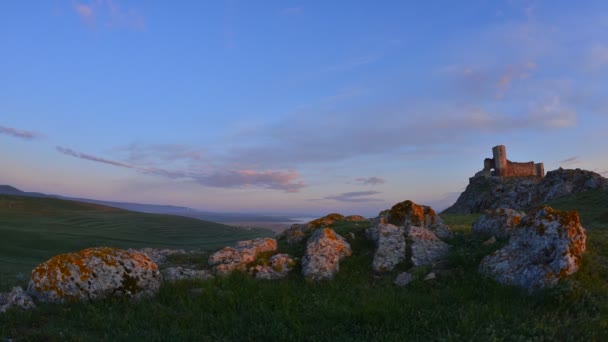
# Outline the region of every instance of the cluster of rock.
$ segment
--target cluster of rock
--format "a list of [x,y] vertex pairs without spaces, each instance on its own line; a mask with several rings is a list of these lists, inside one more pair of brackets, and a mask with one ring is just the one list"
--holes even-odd
[[339,221],[356,222],[368,222],[369,220],[362,216],[356,215],[346,216],[336,213],[332,213],[304,224],[294,224],[277,236],[278,240],[285,239],[290,244],[294,244],[299,243],[311,236],[312,232],[318,229],[330,226]]
[[582,255],[586,248],[586,236],[576,211],[558,211],[546,206],[535,209],[531,212],[517,225],[510,230],[511,236],[507,245],[484,258],[479,267],[479,272],[488,275],[503,284],[517,286],[532,291],[556,285],[559,281],[576,272],[581,265]]
[[454,214],[479,213],[487,209],[510,208],[516,210],[525,210],[567,195],[593,190],[601,190],[608,191],[608,180],[595,172],[578,169],[561,169],[548,172],[544,178],[531,176],[525,177],[474,177],[470,179],[470,183],[454,204],[443,212]]
[[380,213],[378,217],[373,220],[372,225],[376,225],[380,223],[388,223],[397,226],[406,227],[413,226],[425,228],[431,231],[440,238],[446,238],[451,236],[451,230],[436,213],[431,207],[417,204],[409,200],[407,200],[396,204],[390,209],[385,210]]

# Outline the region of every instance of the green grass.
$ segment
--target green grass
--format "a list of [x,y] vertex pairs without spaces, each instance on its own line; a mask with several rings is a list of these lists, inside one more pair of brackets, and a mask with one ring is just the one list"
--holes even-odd
[[231,244],[239,240],[262,236],[273,236],[272,232],[260,229],[248,230],[190,218],[168,215],[144,214],[92,204],[57,199],[24,197],[0,195],[0,289],[5,288],[17,274],[27,275],[38,264],[57,254],[75,251],[94,246],[108,246],[122,248],[135,248],[148,247],[209,250]]
[[[297,269],[285,280],[272,282],[255,280],[240,273],[206,282],[186,281],[163,286],[158,297],[133,303],[122,300],[106,300],[89,304],[43,305],[30,312],[12,311],[0,316],[0,337],[20,337],[26,340],[113,340],[278,341],[401,341],[405,340],[422,341],[436,340],[447,341],[541,341],[545,340],[576,341],[604,341],[608,338],[608,221],[603,216],[608,207],[603,193],[590,193],[583,197],[574,197],[549,204],[562,209],[578,209],[588,234],[588,248],[580,272],[556,288],[530,296],[517,289],[500,285],[477,274],[477,267],[482,257],[500,247],[500,243],[488,247],[470,235],[470,225],[477,215],[443,215],[446,222],[454,226],[457,233],[449,242],[454,246],[448,260],[454,275],[431,281],[417,280],[403,289],[391,284],[397,272],[380,277],[374,276],[370,269],[374,247],[364,237],[365,224],[338,223],[333,227],[350,241],[354,255],[344,260],[339,273],[333,281],[316,284],[305,281]],[[304,246],[288,246],[281,242],[280,249],[300,257]],[[420,278],[424,276],[424,269],[414,272]],[[355,239],[348,235],[354,231]],[[183,261],[181,256],[174,261]]]

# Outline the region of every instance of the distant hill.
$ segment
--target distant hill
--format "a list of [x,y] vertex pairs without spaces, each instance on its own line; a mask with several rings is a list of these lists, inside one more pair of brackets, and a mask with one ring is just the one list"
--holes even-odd
[[[0,274],[22,272],[27,273],[37,264],[57,254],[78,250],[93,246],[110,246],[122,248],[141,248],[145,247],[210,250],[233,244],[236,241],[264,236],[274,236],[273,232],[263,229],[244,229],[192,218],[170,215],[141,213],[97,204],[46,197],[0,195]],[[3,186],[4,191],[16,191]]]
[[108,201],[84,198],[80,198],[46,194],[35,192],[26,192],[9,185],[0,185],[0,195],[13,195],[44,198],[54,198],[98,204],[133,211],[148,213],[165,214],[176,215],[195,218],[203,220],[223,223],[240,222],[289,222],[294,221],[290,218],[285,216],[276,216],[240,213],[229,213],[202,211],[186,207],[169,205],[146,204],[125,202]]

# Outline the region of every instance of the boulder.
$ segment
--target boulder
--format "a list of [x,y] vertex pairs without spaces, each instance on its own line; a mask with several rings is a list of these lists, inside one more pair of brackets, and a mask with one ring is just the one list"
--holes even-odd
[[332,279],[335,274],[339,271],[339,264],[342,259],[352,254],[350,245],[345,238],[339,235],[329,228],[317,229],[308,240],[307,243],[305,254],[302,260],[302,274],[308,279],[316,281]]
[[411,241],[411,261],[414,266],[431,265],[444,257],[449,251],[450,246],[439,239],[435,233],[429,229],[415,226],[406,227],[406,236],[409,241]]
[[406,256],[406,243],[404,233],[405,229],[391,224],[382,224],[382,223],[370,228],[366,232],[368,237],[375,243],[376,247],[372,264],[372,269],[376,272],[381,272],[392,271],[395,267],[398,264],[404,260]]
[[28,310],[36,307],[31,297],[20,287],[13,287],[10,293],[0,293],[0,313],[3,313],[10,309],[14,308],[18,308],[24,310]]
[[413,281],[415,279],[413,275],[407,272],[402,272],[404,273],[401,273],[395,278],[394,283],[397,287],[398,286],[402,287],[407,285]]
[[296,262],[287,254],[276,254],[269,259],[270,265],[258,265],[250,269],[250,272],[255,275],[255,278],[260,279],[273,280],[285,278],[294,267]]
[[156,264],[145,254],[107,247],[97,247],[85,249],[77,252],[58,255],[39,265],[32,271],[27,291],[34,297],[43,302],[61,303],[65,302],[94,300],[117,296],[138,298],[155,295],[160,288],[162,277]]
[[214,277],[209,270],[198,270],[186,268],[179,266],[175,267],[169,267],[165,269],[161,270],[162,275],[164,280],[172,282],[182,280],[207,280],[215,278]]
[[[295,244],[300,242],[304,240],[315,230],[324,227],[330,226],[337,221],[345,220],[345,217],[343,215],[336,213],[332,213],[304,224],[294,224],[277,236],[278,239],[285,239],[290,244]],[[349,216],[351,221],[357,221],[356,217],[352,216]]]
[[472,233],[476,235],[485,236],[494,236],[500,239],[504,239],[509,237],[512,230],[515,226],[519,224],[522,218],[524,217],[526,213],[507,208],[501,208],[497,209],[489,209],[474,222],[472,226]]
[[409,226],[414,226],[426,228],[434,232],[438,237],[445,238],[451,236],[451,230],[435,212],[431,207],[417,204],[409,200],[395,204],[391,209],[381,212],[377,218],[373,221],[372,226],[381,223],[389,223],[398,226],[408,227]]
[[493,278],[500,283],[521,287],[531,292],[556,285],[559,281],[574,273],[579,269],[586,246],[586,236],[576,211],[558,211],[544,205],[530,212],[512,232],[509,242],[506,246],[483,258],[479,267],[479,272]]
[[225,275],[237,270],[240,271],[246,271],[248,266],[254,262],[263,253],[271,253],[277,251],[277,242],[275,239],[267,238],[257,238],[259,239],[240,241],[233,247],[226,247],[211,255],[208,260],[209,265],[213,266],[214,273],[218,275]]

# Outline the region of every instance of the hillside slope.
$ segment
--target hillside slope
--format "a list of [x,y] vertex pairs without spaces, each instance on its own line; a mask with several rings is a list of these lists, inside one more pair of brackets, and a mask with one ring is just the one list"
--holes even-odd
[[28,273],[37,264],[57,254],[78,250],[93,246],[112,246],[122,248],[136,248],[147,247],[209,250],[231,244],[235,241],[263,236],[272,236],[272,232],[261,229],[247,230],[207,221],[178,216],[138,213],[101,205],[49,198],[43,198],[0,195],[0,274]]

